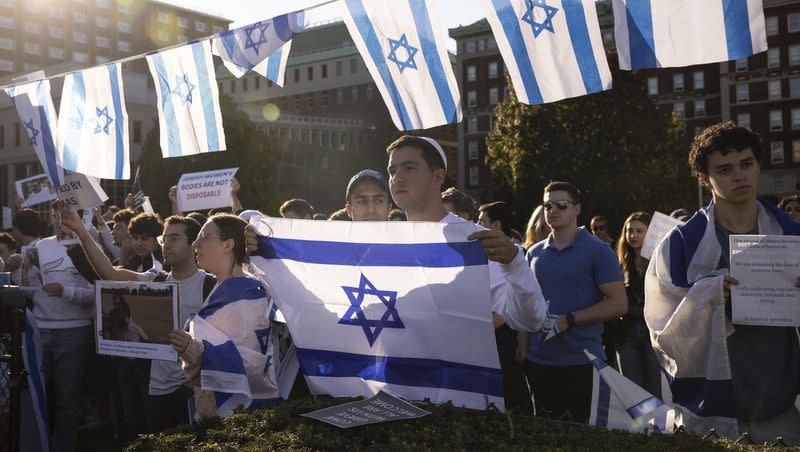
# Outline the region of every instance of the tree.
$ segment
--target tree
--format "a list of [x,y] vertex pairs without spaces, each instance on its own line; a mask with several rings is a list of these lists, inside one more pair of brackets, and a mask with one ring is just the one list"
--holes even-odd
[[[543,105],[520,104],[512,91],[496,109],[495,125],[487,138],[487,163],[494,179],[493,187],[488,195],[490,199],[509,199],[524,220],[541,200],[543,187],[552,180],[564,180],[575,184],[583,193],[583,219],[587,221],[594,214],[603,214],[619,226],[627,215],[636,210],[669,212],[677,207],[690,207],[695,185],[687,165],[688,144],[683,136],[683,124],[672,112],[656,106],[648,96],[640,74],[612,67],[614,88],[608,91]],[[614,66],[617,60],[616,53],[608,55],[609,63]]]
[[238,167],[237,179],[241,182],[242,187],[239,193],[239,197],[246,208],[258,209],[267,212],[276,212],[278,200],[274,194],[274,168],[267,138],[248,117],[246,113],[240,111],[228,95],[220,96],[220,104],[223,120],[227,150],[223,151],[176,158],[163,158],[159,141],[159,126],[154,127],[146,138],[139,161],[142,187],[144,191],[150,198],[155,211],[163,214],[171,211],[168,193],[170,187],[176,184],[183,173]]

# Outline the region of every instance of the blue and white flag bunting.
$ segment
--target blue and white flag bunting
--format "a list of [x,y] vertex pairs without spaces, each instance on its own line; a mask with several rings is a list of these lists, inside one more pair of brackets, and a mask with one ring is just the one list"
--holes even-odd
[[251,263],[261,270],[292,333],[301,367],[312,393],[339,396],[372,396],[382,389],[409,400],[429,399],[436,404],[451,401],[456,405],[485,410],[488,401],[503,410],[503,387],[491,316],[487,259],[479,242],[465,240],[474,230],[473,224],[337,222],[318,222],[254,216],[251,220],[259,234],[259,249],[251,258]]
[[267,58],[252,69],[254,71],[270,80],[279,86],[284,86],[285,72],[291,47],[291,40],[276,50]]
[[641,433],[646,432],[652,434],[671,434],[675,424],[675,414],[674,410],[657,398],[623,376],[594,355],[585,350],[583,351],[594,366],[592,400],[589,424],[594,427],[612,430],[617,429]]
[[[275,52],[280,49],[296,35],[305,30],[310,21],[310,14],[306,11],[300,10],[275,17],[232,30],[223,31],[213,37],[213,53],[221,58],[226,66],[235,77],[240,77],[263,62]],[[273,65],[281,63],[281,57],[273,60]],[[289,47],[285,47],[284,51],[288,56]],[[278,83],[276,79],[269,78],[274,82]],[[258,71],[263,76],[266,72]]]
[[401,0],[389,2],[378,0],[345,0],[340,3],[343,18],[354,41],[388,108],[393,121],[400,130],[425,129],[462,120],[462,110],[460,96],[442,28],[430,0]]
[[271,337],[272,303],[262,283],[254,278],[228,278],[213,290],[201,309],[191,320],[189,326],[190,334],[204,345],[200,375],[201,389],[214,392],[218,415],[230,416],[234,408],[240,405],[245,408],[258,408],[279,402],[279,394],[273,352],[275,348]]
[[54,186],[58,186],[64,184],[64,173],[57,148],[58,138],[57,117],[51,95],[49,80],[40,80],[33,82],[12,86],[5,89],[16,109],[22,124],[25,128],[37,156],[45,172]]
[[621,69],[628,70],[667,67],[678,67],[739,59],[767,50],[766,31],[762,0],[696,0],[689,2],[676,2],[672,0],[613,0],[615,38]]
[[65,77],[58,121],[58,130],[61,138],[58,147],[63,167],[68,170],[105,179],[130,179],[128,117],[125,105],[120,62],[69,74]]
[[211,51],[211,44],[206,40],[146,56],[155,83],[160,127],[160,141],[163,157],[176,157],[224,150],[226,146],[218,90]]
[[26,310],[25,328],[23,338],[22,352],[24,365],[27,372],[27,381],[33,407],[34,414],[41,447],[42,451],[50,451],[50,433],[48,404],[46,394],[42,346],[37,322],[30,310]]
[[513,83],[517,98],[521,102],[529,104],[541,104],[603,91],[611,88],[612,80],[603,45],[594,0],[483,0],[487,17]]

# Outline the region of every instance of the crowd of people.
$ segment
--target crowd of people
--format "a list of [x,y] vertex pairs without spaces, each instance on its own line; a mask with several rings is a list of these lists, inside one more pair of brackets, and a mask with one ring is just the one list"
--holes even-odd
[[[317,213],[308,201],[297,198],[286,201],[279,209],[280,217],[305,220],[475,222],[477,231],[468,238],[480,241],[489,260],[491,306],[508,410],[586,423],[590,416],[593,370],[583,351],[587,350],[657,397],[670,393],[689,429],[698,432],[706,425],[696,419],[732,418],[738,431],[748,431],[757,440],[783,436],[786,442],[800,443],[800,416],[795,401],[800,391],[800,336],[796,328],[740,326],[730,324],[730,286],[739,282],[727,275],[729,234],[774,233],[800,235],[800,195],[785,197],[776,208],[756,196],[761,152],[759,135],[729,122],[707,128],[692,144],[689,165],[714,198],[710,206],[693,214],[679,207],[671,215],[688,223],[672,231],[654,253],[652,262],[640,254],[652,215],[638,210],[628,215],[615,238],[608,220],[599,216],[590,219],[588,228],[581,227],[582,197],[574,184],[556,180],[545,187],[522,234],[515,229],[513,209],[503,200],[476,206],[470,197],[452,187],[442,191],[448,162],[440,146],[431,138],[404,136],[387,146],[388,178],[369,168],[354,174],[345,188],[344,208],[328,216]],[[32,268],[20,252],[48,240],[62,242],[74,271],[35,289],[31,308],[40,328],[55,450],[74,450],[80,425],[115,418],[121,443],[141,433],[158,431],[189,422],[187,401],[194,395],[199,419],[217,414],[213,394],[202,389],[198,372],[205,352],[203,339],[179,328],[169,338],[180,359],[175,362],[99,356],[93,350],[94,281],[179,281],[181,325],[198,316],[233,295],[247,294],[269,311],[273,301],[266,287],[248,267],[248,254],[258,248],[258,236],[246,220],[260,211],[244,210],[237,196],[239,181],[234,181],[230,208],[188,213],[178,212],[175,188],[168,195],[174,211],[167,217],[111,206],[95,210],[88,228],[81,215],[56,202],[48,222],[30,208],[16,212],[11,233],[0,233],[0,258],[16,283],[28,282]],[[722,321],[726,356],[700,356],[710,362],[720,359],[728,363],[730,384],[721,389],[701,383],[714,379],[700,372],[691,383],[679,373],[701,354],[688,352],[711,327],[711,322]],[[263,352],[263,342],[251,332],[270,326],[266,311],[263,318],[243,318],[240,330],[224,332],[241,347]],[[676,256],[681,244],[691,242],[695,249],[707,240],[720,249],[704,274],[692,274],[698,264],[689,256]],[[690,302],[699,282],[719,284],[719,297],[704,304]],[[707,304],[724,307],[716,320],[704,314]],[[722,415],[714,404],[732,404],[733,412]],[[119,334],[127,334],[126,316],[123,311]],[[658,272],[658,265],[670,265],[669,272]],[[677,334],[675,324],[691,325]]]

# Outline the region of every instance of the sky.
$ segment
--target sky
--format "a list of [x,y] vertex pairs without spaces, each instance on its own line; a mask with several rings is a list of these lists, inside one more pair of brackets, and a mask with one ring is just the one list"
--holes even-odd
[[[224,0],[224,2],[217,0],[161,0],[168,3],[221,16],[234,21],[232,25],[234,28],[242,26],[288,12],[327,2],[323,0]],[[446,28],[453,28],[462,25],[468,25],[484,17],[483,9],[480,0],[434,0],[439,18]],[[312,11],[311,23],[313,24],[342,18],[338,8],[333,4],[328,4]],[[455,50],[455,42],[450,38],[448,48]],[[220,6],[224,3],[225,7]]]

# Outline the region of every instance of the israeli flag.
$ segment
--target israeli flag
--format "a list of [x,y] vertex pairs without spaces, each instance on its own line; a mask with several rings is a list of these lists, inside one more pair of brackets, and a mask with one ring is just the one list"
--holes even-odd
[[189,322],[189,333],[204,345],[200,374],[201,388],[214,393],[218,415],[231,416],[234,408],[240,405],[245,408],[257,408],[277,403],[280,397],[273,358],[274,345],[271,339],[271,321],[272,303],[268,293],[260,281],[250,278],[230,278],[217,285],[200,310]]
[[277,49],[267,58],[253,68],[254,71],[270,80],[279,86],[284,86],[285,72],[291,47],[291,40]]
[[585,349],[584,353],[594,366],[592,400],[589,425],[598,428],[613,430],[625,430],[638,433],[663,434],[671,434],[674,429],[675,419],[674,410],[657,398],[626,378]]
[[46,79],[5,88],[5,91],[11,99],[22,124],[25,128],[37,156],[45,172],[54,186],[58,186],[64,184],[64,173],[57,148],[58,139],[57,116],[51,96],[49,80]]
[[616,45],[619,57],[620,68],[627,70],[667,67],[678,67],[739,59],[767,50],[766,31],[762,0],[613,0]]
[[121,72],[121,62],[88,69],[65,76],[58,121],[58,129],[61,139],[58,144],[58,150],[64,169],[105,179],[130,179],[128,117],[125,105]]
[[38,326],[35,318],[30,310],[26,310],[25,327],[22,348],[23,361],[26,369],[28,386],[31,397],[36,424],[42,451],[50,451],[50,433],[48,404],[46,394],[46,384],[44,374],[43,353]]
[[529,104],[542,104],[610,89],[613,84],[603,45],[594,0],[483,0],[487,18],[511,77],[518,101]]
[[[224,31],[213,37],[213,53],[221,58],[224,64],[234,76],[238,78],[242,76],[248,71],[264,64],[268,56],[272,61],[274,75],[281,71],[279,64],[283,63],[284,69],[286,58],[273,58],[274,53],[285,46],[293,37],[306,29],[310,22],[310,13],[300,10],[275,17],[232,30]],[[259,73],[266,76],[275,83],[279,81],[267,76],[266,66],[255,70]],[[288,58],[289,46],[283,50]]]
[[465,240],[475,229],[472,223],[317,222],[253,216],[250,221],[259,233],[259,249],[251,257],[251,264],[261,270],[291,331],[299,362],[312,393],[339,396],[372,396],[382,389],[410,401],[428,399],[434,403],[452,402],[456,405],[485,410],[488,401],[503,410],[503,386],[492,322],[487,259],[479,242]]
[[146,57],[151,73],[155,82],[160,129],[160,141],[163,158],[176,157],[225,150],[226,146],[216,78],[209,40],[205,40],[165,51],[152,54]]
[[356,45],[388,108],[393,121],[399,130],[425,129],[445,124],[459,122],[462,118],[460,96],[442,29],[430,0],[403,0],[388,2],[380,0],[344,0],[341,4],[343,18]]

